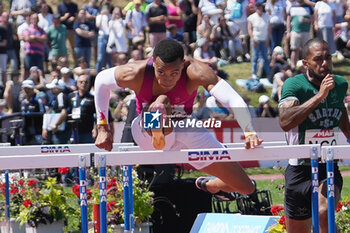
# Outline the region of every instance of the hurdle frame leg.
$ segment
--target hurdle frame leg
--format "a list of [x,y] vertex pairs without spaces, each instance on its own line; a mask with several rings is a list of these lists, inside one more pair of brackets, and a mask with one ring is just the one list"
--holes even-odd
[[311,196],[312,202],[312,219],[313,233],[319,233],[319,193],[318,189],[319,189],[318,169],[318,152],[317,147],[312,147],[311,150],[311,166],[312,186],[312,192]]
[[9,170],[5,170],[5,190],[6,188],[5,195],[5,200],[6,198],[5,207],[5,216],[6,228],[9,233],[11,229],[11,224],[10,217],[11,219],[10,208],[10,196],[9,185],[10,187],[9,178]]
[[106,167],[106,156],[104,155],[100,155],[98,159],[99,159],[99,177],[100,185],[99,183],[100,191],[100,232],[103,233],[107,233],[107,186]]
[[133,190],[132,169],[132,165],[124,165],[123,167],[122,165],[123,175],[123,186],[124,194],[123,192],[124,198],[124,231],[125,233],[129,233],[134,232],[134,219],[133,194]]
[[86,171],[86,156],[80,156],[79,159],[79,174],[80,194],[80,198],[81,218],[81,232],[84,233],[88,233],[88,213],[87,194],[87,190]]
[[328,233],[334,233],[336,232],[335,219],[335,195],[334,174],[334,149],[332,148],[328,148],[327,151],[327,189],[328,209]]

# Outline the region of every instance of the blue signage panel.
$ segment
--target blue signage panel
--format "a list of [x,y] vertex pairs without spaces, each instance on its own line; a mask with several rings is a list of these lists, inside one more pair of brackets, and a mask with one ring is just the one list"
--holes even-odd
[[278,216],[268,216],[246,215],[234,214],[212,213],[204,213],[198,215],[193,225],[190,233],[266,233],[268,228],[272,225],[276,224],[276,220],[280,217]]

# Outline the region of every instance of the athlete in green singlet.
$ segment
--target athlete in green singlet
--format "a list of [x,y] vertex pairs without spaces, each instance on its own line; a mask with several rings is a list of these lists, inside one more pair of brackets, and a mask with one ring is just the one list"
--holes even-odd
[[[307,73],[287,79],[282,88],[282,96],[279,104],[280,122],[282,129],[287,132],[289,144],[311,144],[334,145],[337,143],[337,136],[340,129],[349,140],[350,136],[350,126],[348,116],[344,104],[344,100],[348,86],[347,82],[343,77],[332,74],[332,61],[328,45],[325,41],[316,38],[311,40],[306,43],[303,49],[304,56],[303,63]],[[289,164],[286,170],[285,204],[286,222],[288,233],[306,233],[311,232],[311,168],[309,160],[295,159],[289,161]],[[326,166],[324,163],[319,163],[319,197],[320,233],[328,232]],[[334,165],[335,189],[335,203],[339,202],[343,181],[336,161]]]

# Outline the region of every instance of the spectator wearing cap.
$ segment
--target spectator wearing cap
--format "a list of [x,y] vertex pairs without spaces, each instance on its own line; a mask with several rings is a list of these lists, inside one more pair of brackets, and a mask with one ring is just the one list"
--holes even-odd
[[46,82],[42,71],[36,66],[34,66],[30,68],[30,75],[28,79],[26,80],[29,80],[33,81],[34,85],[34,91],[37,93],[41,91],[44,91],[45,89]]
[[275,117],[277,116],[277,112],[270,106],[270,99],[269,97],[265,95],[261,95],[259,98],[259,105],[256,110],[256,115],[259,117]]
[[6,73],[7,69],[7,56],[8,58],[7,51],[7,37],[8,39],[7,33],[8,33],[2,17],[0,17],[0,64],[1,74],[2,86],[5,86],[7,79]]
[[8,114],[11,114],[15,112],[20,112],[21,109],[20,92],[21,94],[22,84],[20,80],[20,75],[17,71],[13,71],[11,74],[11,80],[7,81],[6,84],[4,92],[4,97],[7,103],[8,109]]
[[283,51],[282,47],[278,46],[276,46],[273,50],[270,63],[270,75],[268,78],[271,83],[273,83],[273,78],[276,73],[280,72],[283,66],[288,65],[288,61],[287,61]]
[[72,107],[72,119],[77,121],[78,126],[77,126],[79,142],[77,143],[93,143],[94,141],[92,135],[92,131],[94,126],[95,120],[94,115],[95,113],[94,96],[89,93],[90,85],[89,77],[86,75],[80,75],[77,80],[77,90],[69,94],[70,99]]
[[271,34],[271,26],[269,22],[269,16],[264,12],[264,8],[262,3],[258,2],[256,5],[256,12],[248,17],[248,30],[251,40],[252,47],[253,51],[252,64],[253,73],[253,77],[256,78],[257,72],[258,60],[261,56],[264,62],[264,71],[266,76],[268,77],[270,73],[270,66],[269,68],[270,63],[268,57],[268,51],[269,41]]
[[65,144],[69,141],[71,134],[71,127],[66,123],[67,117],[71,112],[71,103],[68,95],[64,93],[65,86],[56,79],[49,84],[48,83],[46,87],[51,90],[54,95],[53,100],[48,104],[49,108],[48,114],[58,114],[58,118],[57,121],[50,122],[49,124],[43,124],[42,137],[50,143],[59,144]]
[[38,26],[38,14],[35,13],[30,16],[30,25],[28,29],[23,32],[23,36],[26,43],[25,46],[25,66],[26,70],[28,70],[33,66],[37,66],[40,70],[44,69],[43,65],[44,61],[44,46],[47,40],[47,36],[44,30]]
[[[60,22],[59,18],[60,18],[59,14],[54,14],[53,17],[53,23],[48,29],[47,34],[49,46],[50,46],[51,60],[52,63],[53,64],[56,64],[59,58],[62,57],[66,57],[68,56],[67,52],[66,41],[67,35],[68,37],[66,26]],[[52,64],[52,67],[52,69],[54,68]]]
[[111,63],[110,54],[106,52],[106,47],[108,42],[109,34],[109,21],[110,19],[108,6],[102,6],[99,13],[96,17],[96,27],[98,30],[98,36],[97,61],[96,68],[99,73],[102,69],[102,67],[106,66],[107,68],[111,68]]
[[77,90],[76,84],[74,80],[71,76],[72,75],[70,69],[66,67],[62,67],[60,72],[61,72],[62,77],[59,81],[59,83],[63,85],[65,88],[65,92],[68,93],[72,92],[73,91]]
[[22,89],[24,93],[24,98],[21,103],[21,111],[24,115],[24,125],[23,132],[24,130],[23,145],[30,145],[41,144],[42,140],[41,131],[42,133],[42,115],[33,115],[36,113],[40,113],[45,114],[45,108],[43,104],[36,99],[36,94],[34,90],[34,82],[31,80],[26,80],[22,82]]
[[148,22],[149,28],[149,39],[150,45],[153,49],[160,40],[166,39],[166,25],[165,25],[168,19],[168,10],[166,5],[160,0],[155,0],[147,6],[146,11],[146,18]]
[[[86,11],[82,9],[80,9],[78,15],[77,19],[74,23],[75,37],[75,47],[74,49],[76,54],[76,58],[85,57],[88,65],[89,68],[90,66],[91,54],[91,39],[95,37],[95,30],[94,32],[95,25],[90,23],[91,22],[87,21],[86,15]],[[76,59],[75,65],[77,65],[77,61]]]
[[127,11],[125,19],[126,26],[128,30],[128,34],[129,46],[130,48],[134,43],[133,38],[138,38],[139,42],[145,43],[144,42],[145,37],[144,32],[146,25],[147,27],[147,22],[145,14],[141,9],[142,1],[140,0],[133,0],[134,8],[128,11]]

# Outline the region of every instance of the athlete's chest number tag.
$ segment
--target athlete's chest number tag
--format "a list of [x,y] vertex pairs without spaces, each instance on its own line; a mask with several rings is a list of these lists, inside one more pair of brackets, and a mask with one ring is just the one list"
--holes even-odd
[[318,129],[306,130],[305,133],[305,144],[315,144],[326,145],[337,145],[338,135],[339,131],[338,128],[333,128],[335,129]]

